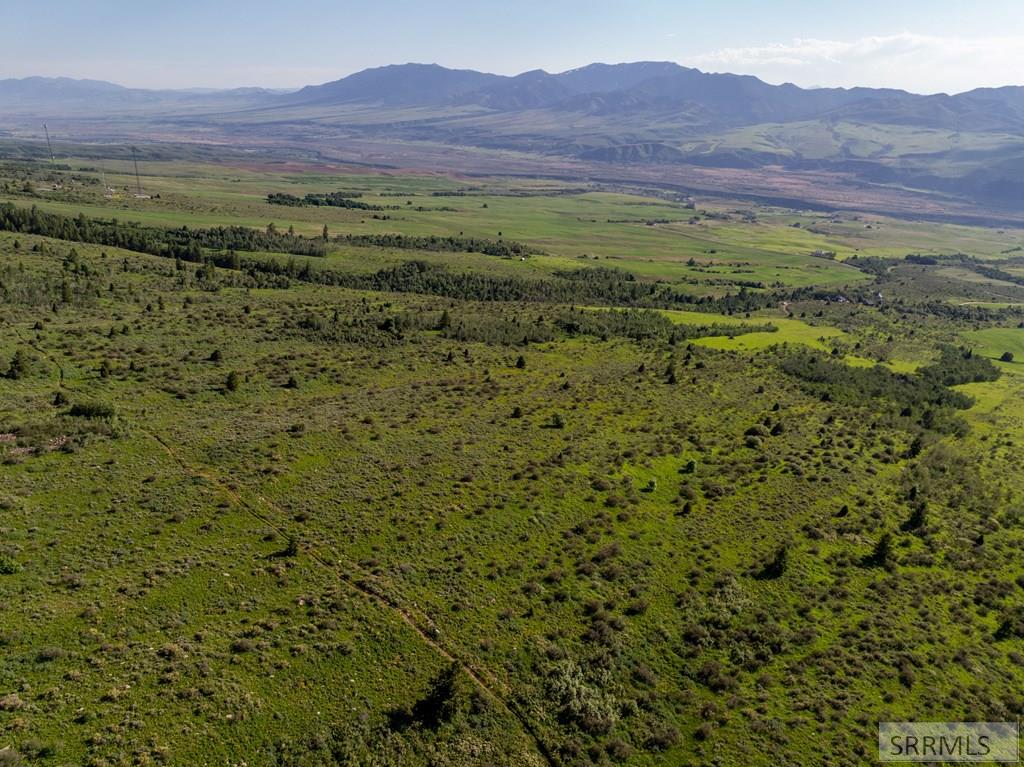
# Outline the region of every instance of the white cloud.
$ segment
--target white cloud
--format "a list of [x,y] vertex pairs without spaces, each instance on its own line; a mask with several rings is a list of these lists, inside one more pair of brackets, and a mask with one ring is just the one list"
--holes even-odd
[[1024,36],[972,38],[941,37],[906,33],[885,36],[871,36],[849,41],[797,38],[789,42],[739,48],[727,48],[688,57],[686,62],[706,70],[755,74],[770,82],[790,81],[800,85],[897,87],[919,92],[958,92],[981,86],[1024,85]]

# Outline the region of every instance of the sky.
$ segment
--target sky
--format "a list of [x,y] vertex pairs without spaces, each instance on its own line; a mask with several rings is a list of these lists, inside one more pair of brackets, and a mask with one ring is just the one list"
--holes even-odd
[[555,73],[597,61],[611,63],[642,60],[672,61],[708,71],[753,74],[771,83],[792,82],[805,87],[846,86],[898,87],[920,93],[957,92],[981,86],[1024,85],[1024,0],[620,0],[502,0],[363,0],[359,2],[316,0],[53,0],[0,0],[0,18],[4,31],[0,54],[0,78],[44,75],[107,80],[132,87],[168,88],[256,86],[290,88],[333,80],[368,67],[411,61],[509,74],[541,68]]

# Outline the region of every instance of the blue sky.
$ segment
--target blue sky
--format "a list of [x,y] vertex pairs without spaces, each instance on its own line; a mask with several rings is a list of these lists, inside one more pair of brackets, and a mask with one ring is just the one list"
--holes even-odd
[[1024,0],[815,0],[625,0],[517,0],[513,2],[450,0],[331,2],[324,0],[170,0],[2,0],[3,43],[0,47],[0,78],[40,74],[103,79],[138,87],[228,87],[246,85],[290,87],[331,80],[369,66],[418,61],[511,74],[534,68],[560,71],[595,61],[669,60],[707,70],[755,74],[771,82],[793,81],[800,85],[894,86],[922,92],[957,91],[983,85],[1024,84]]

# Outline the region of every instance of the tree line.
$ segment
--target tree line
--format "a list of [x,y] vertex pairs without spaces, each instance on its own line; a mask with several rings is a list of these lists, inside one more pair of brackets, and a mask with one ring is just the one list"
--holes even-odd
[[952,415],[952,411],[970,408],[974,401],[970,396],[951,387],[972,382],[995,381],[1001,373],[989,360],[975,355],[967,348],[943,347],[938,360],[912,374],[895,373],[882,365],[871,367],[854,367],[816,352],[804,352],[788,356],[781,364],[782,370],[800,380],[808,391],[818,395],[824,400],[860,406],[873,401],[881,411],[883,402],[889,402],[892,410],[904,418],[909,418],[923,428],[944,432],[963,431],[964,425]]
[[310,193],[302,197],[284,193],[272,193],[267,196],[267,203],[274,205],[293,207],[331,207],[374,211],[397,210],[399,206],[383,206],[363,202],[355,198],[360,196],[352,193],[332,192],[333,193],[316,194]]
[[325,256],[330,241],[354,245],[512,255],[529,253],[529,246],[513,241],[455,237],[427,237],[396,234],[305,237],[290,232],[280,233],[272,224],[264,231],[238,226],[199,229],[159,227],[43,212],[34,206],[28,209],[0,203],[0,230],[112,247],[246,272],[264,284],[282,285],[281,278],[355,289],[431,295],[463,300],[583,304],[590,303],[629,307],[667,308],[680,307],[729,314],[749,312],[774,306],[783,300],[798,300],[819,297],[813,289],[798,289],[786,292],[752,291],[742,287],[736,294],[695,296],[677,291],[667,282],[639,282],[631,273],[606,267],[587,267],[555,273],[550,279],[449,271],[445,266],[415,259],[368,274],[354,274],[314,266],[311,261],[282,261],[270,258],[242,258],[237,251],[286,253],[298,256]]
[[381,234],[341,235],[335,241],[358,247],[373,247],[434,252],[457,252],[476,253],[501,257],[527,257],[534,254],[543,255],[544,251],[521,242],[503,239],[495,240],[481,238],[458,236],[417,236],[398,233]]
[[191,229],[185,226],[173,229],[121,222],[116,219],[106,220],[90,218],[80,214],[76,217],[44,212],[33,206],[28,209],[5,203],[0,205],[0,230],[105,246],[196,262],[203,261],[203,249],[277,252],[309,256],[325,256],[327,251],[323,238],[309,238],[289,232],[278,232],[271,224],[265,231],[239,226],[224,226],[205,229]]
[[376,247],[434,252],[471,252],[504,257],[523,257],[544,252],[517,241],[455,236],[414,236],[394,233],[371,235],[345,235],[329,238],[326,231],[322,237],[305,237],[292,231],[280,232],[272,223],[263,231],[243,226],[222,226],[205,229],[182,227],[174,229],[86,217],[81,213],[75,217],[45,212],[34,206],[27,208],[5,203],[0,205],[0,230],[51,237],[57,239],[116,247],[154,255],[176,257],[192,261],[201,261],[202,249],[285,253],[294,255],[323,256],[327,254],[327,244],[330,240],[356,247]]
[[561,312],[555,319],[556,327],[569,335],[589,335],[604,339],[612,337],[623,337],[638,341],[652,339],[667,340],[671,343],[696,338],[718,336],[732,336],[755,332],[776,332],[778,327],[770,324],[751,325],[738,323],[676,324],[660,312],[649,309],[636,309],[588,310],[574,307]]

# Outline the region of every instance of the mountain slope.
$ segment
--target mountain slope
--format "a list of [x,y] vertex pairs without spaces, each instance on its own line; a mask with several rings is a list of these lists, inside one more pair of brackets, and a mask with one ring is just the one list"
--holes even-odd
[[223,91],[195,90],[186,91],[134,89],[103,81],[40,77],[0,80],[0,108],[36,111],[104,112],[111,109],[147,106],[171,109],[183,103],[222,102],[229,109],[234,101],[256,102],[268,111],[304,108],[329,111],[336,107],[429,107],[474,106],[500,112],[543,109],[558,112],[606,116],[683,113],[696,114],[711,127],[797,122],[810,119],[851,120],[888,125],[906,125],[962,131],[1024,130],[1024,87],[979,89],[956,95],[918,95],[894,89],[803,89],[791,84],[771,85],[755,77],[723,73],[707,73],[668,62],[639,62],[622,64],[596,64],[552,75],[539,69],[511,77],[466,70],[453,70],[434,64],[406,64],[367,69],[338,80],[283,94],[255,87]]
[[956,130],[1024,130],[1024,96],[1021,88],[981,89],[954,96],[942,94],[922,96],[895,89],[843,88],[803,89],[791,84],[772,85],[752,76],[705,72],[668,62],[639,62],[622,64],[596,64],[552,75],[540,69],[511,77],[419,64],[394,65],[362,71],[339,80],[307,88],[280,98],[271,108],[363,106],[478,106],[486,110],[507,111],[544,109],[559,112],[606,115],[679,112],[701,113],[710,127],[752,125],[767,122],[791,122],[811,119],[858,120],[876,123]]
[[66,78],[28,77],[30,78],[0,80],[0,110],[30,115],[54,115],[77,114],[102,115],[136,111],[140,109],[159,110],[172,110],[206,105],[212,108],[227,109],[267,102],[275,96],[275,92],[261,88],[239,88],[227,90],[156,90],[129,88],[104,81]]
[[482,89],[461,96],[455,100],[462,104],[475,104],[486,108],[504,111],[553,107],[566,99],[574,93],[557,76],[551,75],[541,70],[535,70],[510,78],[505,78]]
[[1024,208],[1024,186],[1017,171],[1024,149],[1024,87],[978,89],[960,94],[919,95],[895,89],[843,88],[804,89],[791,84],[773,85],[751,76],[704,72],[669,62],[594,64],[555,74],[536,69],[513,77],[425,64],[401,64],[370,69],[284,95],[258,89],[219,92],[138,90],[96,81],[38,78],[0,81],[0,126],[33,125],[56,118],[82,119],[105,140],[121,140],[132,127],[157,125],[162,136],[177,129],[191,141],[197,128],[241,143],[282,142],[304,149],[368,139],[382,146],[374,161],[391,162],[390,152],[436,151],[438,146],[521,152],[545,159],[555,157],[594,163],[741,169],[842,174],[856,183],[955,195],[977,202]]
[[364,70],[340,80],[316,86],[307,86],[296,93],[281,99],[280,105],[324,105],[354,103],[394,105],[419,105],[440,104],[466,93],[478,90],[509,78],[467,70],[452,70],[433,64],[403,64]]

